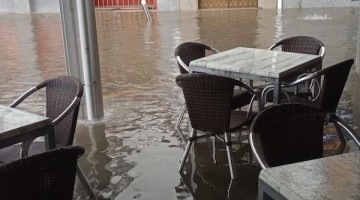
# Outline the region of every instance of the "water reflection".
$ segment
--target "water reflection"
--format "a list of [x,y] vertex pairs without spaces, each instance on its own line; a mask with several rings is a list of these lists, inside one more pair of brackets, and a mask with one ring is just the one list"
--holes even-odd
[[[174,79],[179,73],[173,53],[175,46],[183,41],[202,41],[222,51],[239,46],[249,47],[266,48],[280,38],[296,35],[310,35],[318,38],[324,42],[326,47],[324,67],[348,58],[355,58],[358,34],[358,17],[359,9],[343,8],[325,9],[285,9],[280,13],[274,9],[260,9],[222,10],[194,12],[152,12],[153,23],[148,23],[143,12],[100,11],[96,13],[105,116],[101,122],[93,124],[80,119],[75,139],[75,143],[86,147],[86,153],[80,163],[95,190],[99,192],[102,199],[193,199],[192,194],[198,199],[256,199],[258,167],[252,160],[249,147],[246,142],[237,144],[236,157],[237,169],[241,180],[229,188],[230,181],[225,153],[222,144],[216,144],[217,165],[213,163],[213,146],[204,141],[197,144],[186,167],[186,174],[182,177],[176,172],[183,152],[181,141],[173,128],[183,101],[181,91],[175,84]],[[8,104],[31,85],[47,78],[66,73],[61,31],[60,15],[54,14],[0,14],[0,62],[1,66],[0,79],[1,104]],[[359,75],[353,67],[340,103],[338,112],[357,127],[360,125],[360,106]],[[76,188],[76,199],[85,199],[87,196],[79,183]],[[37,107],[31,107],[31,111],[38,112]],[[187,126],[186,119],[182,125],[185,130]]]

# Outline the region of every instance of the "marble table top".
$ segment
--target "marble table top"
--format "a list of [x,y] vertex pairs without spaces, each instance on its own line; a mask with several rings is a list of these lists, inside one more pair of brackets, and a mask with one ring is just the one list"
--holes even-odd
[[266,80],[266,78],[277,79],[288,76],[297,71],[312,65],[317,62],[321,61],[321,56],[315,55],[303,54],[269,50],[252,48],[240,47],[225,51],[198,59],[190,62],[190,66],[189,67],[191,72],[198,72],[211,73],[234,78],[248,78],[254,80]]
[[263,181],[265,183],[286,199],[307,200],[323,200],[360,199],[360,151],[333,156],[302,162],[270,168],[262,170],[259,177],[259,181]]
[[52,122],[49,118],[42,116],[30,113],[16,109],[8,107],[9,106],[0,105],[0,141],[8,139],[14,137],[19,136],[24,133],[30,132],[47,126],[51,126]]

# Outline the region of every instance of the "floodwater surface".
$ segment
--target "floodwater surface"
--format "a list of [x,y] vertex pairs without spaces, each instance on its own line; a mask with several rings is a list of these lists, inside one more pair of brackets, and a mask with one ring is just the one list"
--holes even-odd
[[[80,164],[100,199],[128,200],[133,199],[153,200],[190,199],[206,200],[219,199],[257,199],[257,178],[260,170],[253,158],[245,135],[234,136],[235,158],[239,181],[231,184],[224,147],[217,142],[214,155],[212,142],[203,141],[196,145],[186,166],[186,173],[182,178],[177,171],[183,152],[184,145],[174,128],[177,117],[183,102],[181,90],[176,86],[174,79],[179,73],[173,53],[176,45],[186,41],[196,41],[205,43],[222,51],[240,46],[246,47],[267,48],[278,39],[295,35],[307,35],[315,37],[324,42],[326,50],[323,66],[328,66],[349,58],[357,58],[359,8],[320,8],[315,9],[286,9],[282,11],[261,9],[219,10],[192,12],[151,12],[153,22],[147,23],[145,13],[138,11],[97,11],[96,16],[105,117],[95,123],[82,119],[78,121],[75,143],[86,147],[86,153],[80,160]],[[42,80],[66,73],[65,61],[60,18],[59,14],[19,14],[1,13],[0,18],[0,84],[1,104],[8,104],[26,89]],[[360,104],[359,65],[353,66],[337,112],[357,129],[360,124]],[[74,199],[88,199],[80,184],[76,184]],[[36,105],[26,109],[38,113],[43,102],[34,101]],[[187,120],[181,126],[186,130]],[[217,163],[213,164],[215,154]]]

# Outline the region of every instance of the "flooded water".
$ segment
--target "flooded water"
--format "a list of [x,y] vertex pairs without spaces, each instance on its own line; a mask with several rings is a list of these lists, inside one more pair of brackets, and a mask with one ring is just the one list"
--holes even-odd
[[[242,135],[233,138],[237,141],[235,159],[240,180],[230,184],[230,180],[224,147],[220,144],[216,144],[217,165],[213,163],[213,153],[211,143],[203,142],[197,144],[186,166],[186,175],[181,177],[177,171],[183,152],[183,144],[175,131],[174,126],[183,101],[181,90],[175,84],[174,79],[179,73],[173,53],[177,44],[187,41],[199,41],[210,45],[221,51],[240,46],[262,48],[266,48],[280,38],[296,35],[308,35],[316,37],[323,41],[326,47],[326,53],[323,64],[325,67],[348,58],[356,58],[358,32],[359,8],[344,8],[322,9],[290,9],[281,11],[249,9],[237,10],[221,10],[194,12],[152,12],[153,23],[147,23],[145,13],[136,11],[98,11],[96,14],[105,115],[101,121],[95,123],[80,119],[77,129],[75,143],[86,147],[86,152],[80,163],[95,191],[99,193],[99,199],[115,199],[119,200],[140,199],[148,200],[193,199],[203,200],[222,199],[257,199],[257,177],[260,170],[252,158],[249,145]],[[40,81],[55,76],[66,73],[61,28],[60,16],[56,14],[8,14],[0,14],[0,82],[1,104],[8,104],[27,88]],[[338,113],[356,128],[360,126],[360,106],[359,67],[353,66],[339,106]],[[86,199],[87,197],[80,184],[77,184],[74,199]],[[43,103],[38,102],[29,109],[37,113]],[[184,121],[183,128],[188,125]]]

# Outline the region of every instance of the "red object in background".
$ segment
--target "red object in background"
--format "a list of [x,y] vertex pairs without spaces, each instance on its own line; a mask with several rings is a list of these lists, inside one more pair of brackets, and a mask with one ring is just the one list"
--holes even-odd
[[[141,0],[94,0],[95,4],[95,6],[99,7],[112,6],[122,6],[126,7],[133,6],[141,6]],[[157,0],[146,0],[147,4],[153,8],[156,9],[157,5]]]

